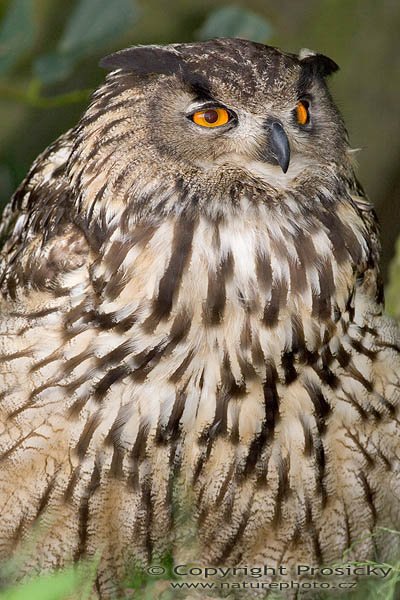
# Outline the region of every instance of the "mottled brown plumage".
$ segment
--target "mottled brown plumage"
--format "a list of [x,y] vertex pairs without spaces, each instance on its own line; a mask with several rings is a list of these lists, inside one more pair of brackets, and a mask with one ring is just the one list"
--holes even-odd
[[[372,536],[377,526],[400,527],[399,330],[382,312],[378,233],[374,211],[355,178],[345,128],[326,87],[325,77],[337,67],[330,59],[306,51],[300,57],[252,42],[225,39],[193,44],[128,49],[105,59],[104,66],[113,70],[78,124],[40,155],[4,213],[2,231],[6,240],[1,254],[0,387],[0,559],[25,546],[33,525],[40,523],[35,544],[29,546],[20,573],[50,569],[101,552],[96,591],[103,600],[119,594],[126,570],[173,549],[176,559],[211,565],[320,565],[338,561],[349,547],[351,559],[365,560],[393,554],[395,537]],[[196,125],[189,116],[202,105],[227,107],[232,118],[226,126],[207,129]],[[294,113],[300,98],[309,107],[309,122],[300,126]],[[198,534],[197,548],[181,541],[185,531],[193,527]],[[188,526],[175,517],[178,507],[191,513]]]

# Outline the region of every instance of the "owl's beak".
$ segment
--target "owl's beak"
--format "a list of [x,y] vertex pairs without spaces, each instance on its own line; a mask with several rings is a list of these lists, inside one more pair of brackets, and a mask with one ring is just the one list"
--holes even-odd
[[290,161],[290,147],[287,135],[282,125],[279,121],[275,121],[270,124],[269,146],[272,156],[278,163],[285,174],[288,169]]

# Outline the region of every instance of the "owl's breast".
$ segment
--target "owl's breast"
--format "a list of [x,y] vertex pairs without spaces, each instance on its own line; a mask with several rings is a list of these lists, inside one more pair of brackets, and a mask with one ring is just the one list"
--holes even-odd
[[[59,276],[59,297],[50,290],[30,292],[20,300],[24,310],[11,310],[1,325],[3,380],[8,395],[2,404],[4,422],[12,423],[2,444],[9,456],[27,440],[20,459],[28,471],[31,464],[50,481],[54,474],[45,470],[63,465],[62,495],[79,502],[95,489],[112,503],[117,489],[124,487],[127,511],[139,506],[136,518],[142,524],[145,504],[153,503],[156,526],[167,530],[173,474],[180,473],[188,487],[193,487],[202,519],[203,536],[218,531],[212,543],[205,544],[217,563],[228,552],[236,525],[247,539],[242,546],[255,563],[265,563],[264,549],[256,547],[261,522],[263,540],[275,539],[276,525],[284,521],[283,538],[297,539],[299,522],[308,533],[311,506],[316,527],[323,530],[327,509],[334,524],[340,521],[340,551],[349,546],[346,506],[351,507],[351,531],[362,533],[360,524],[370,519],[372,490],[378,490],[379,477],[367,484],[363,472],[368,451],[374,458],[379,476],[382,456],[395,456],[399,433],[387,415],[396,408],[398,357],[388,326],[362,320],[369,304],[354,288],[359,275],[354,267],[367,262],[364,242],[360,230],[354,227],[352,233],[303,218],[293,219],[265,208],[218,222],[175,218],[156,226],[115,227],[101,252]],[[376,507],[383,505],[387,490],[382,487],[377,493]],[[37,486],[33,477],[26,488],[28,497]],[[353,477],[351,487],[341,480],[342,472]],[[328,531],[326,548],[332,547]]]
[[[121,361],[115,368],[115,381],[124,380],[124,396],[138,399],[143,421],[168,423],[177,393],[185,395],[177,421],[189,430],[193,428],[194,419],[201,424],[203,408],[207,415],[215,414],[215,405],[222,406],[221,393],[225,398],[247,396],[251,388],[255,397],[263,393],[263,387],[272,372],[274,383],[291,381],[312,362],[316,371],[322,347],[332,346],[332,352],[337,351],[337,341],[349,322],[355,276],[345,238],[337,240],[339,234],[305,218],[289,219],[278,210],[272,212],[265,207],[254,209],[248,204],[247,211],[218,222],[200,218],[191,221],[181,217],[168,220],[156,227],[139,227],[132,233],[116,230],[111,237],[102,260],[93,266],[92,275],[102,299],[95,309],[95,321],[101,330],[94,342],[96,355],[101,358],[102,369],[106,369],[108,355]],[[107,393],[113,378],[106,373],[100,378],[102,393]],[[358,233],[352,233],[352,244],[358,244]],[[363,252],[361,235],[359,253]],[[333,250],[333,240],[339,247]]]

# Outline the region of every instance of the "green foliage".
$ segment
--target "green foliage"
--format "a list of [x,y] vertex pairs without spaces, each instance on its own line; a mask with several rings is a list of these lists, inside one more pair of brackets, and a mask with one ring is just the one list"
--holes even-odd
[[148,572],[140,568],[135,569],[127,578],[126,587],[130,589],[139,590],[146,588],[150,583],[153,584],[159,581],[171,581],[176,579],[176,576],[173,571],[174,565],[172,552],[165,555],[165,557],[159,561],[159,563],[155,568],[160,570],[159,574],[153,573],[150,580]]
[[[131,28],[141,15],[135,0],[76,0],[61,33],[52,50],[32,59],[31,64],[32,79],[25,89],[21,89],[12,84],[0,84],[0,97],[11,99],[39,108],[49,108],[87,100],[90,90],[81,90],[64,93],[49,98],[41,93],[44,87],[53,86],[69,79],[83,59],[103,53]],[[35,0],[12,0],[0,31],[0,76],[9,73],[18,62],[34,45],[36,34],[34,11]],[[236,36],[265,42],[271,37],[272,29],[267,20],[252,12],[239,7],[226,7],[212,11],[197,35],[200,38]]]
[[91,587],[88,590],[87,581],[83,581],[76,569],[69,568],[62,571],[48,575],[39,576],[28,581],[20,585],[13,587],[6,591],[0,594],[0,600],[66,600],[70,599],[72,595],[77,600],[86,600],[90,599]]
[[111,43],[127,30],[136,19],[139,11],[132,0],[80,0],[76,5],[70,17],[54,52],[41,56],[35,61],[34,68],[35,73],[42,83],[49,84],[64,80],[70,75],[76,65],[82,58],[108,47]]
[[38,577],[20,586],[18,586],[0,595],[0,600],[60,600],[69,596],[78,590],[78,586],[75,572],[71,569],[51,575]]
[[114,0],[111,2],[108,0],[80,0],[70,18],[67,24],[59,43],[59,48],[61,52],[78,52],[82,55],[91,50],[105,47],[127,29],[127,28],[136,17],[138,13],[137,9],[131,0]]
[[[92,592],[99,560],[99,556],[95,556],[91,561],[83,561],[76,566],[70,566],[58,571],[35,576],[21,583],[6,589],[0,592],[0,600],[89,600],[92,596]],[[5,566],[2,564],[2,575],[8,579],[12,579],[13,573],[18,573],[19,569],[19,556]]]
[[[42,87],[66,81],[71,75],[82,60],[98,53],[102,53],[114,44],[118,38],[131,28],[138,17],[139,10],[134,0],[77,0],[56,44],[54,49],[31,60],[32,78],[23,90],[11,83],[0,84],[0,96],[28,104],[40,108],[47,108],[87,100],[90,90],[82,90],[65,93],[50,99],[42,95]],[[35,44],[36,30],[34,9],[36,4],[35,0],[12,0],[0,30],[0,77],[9,74],[18,63],[21,57],[25,57]]]
[[212,11],[198,33],[199,39],[208,39],[218,37],[236,37],[265,43],[272,37],[272,27],[266,19],[250,11],[237,6],[228,6]]
[[0,76],[8,73],[17,63],[32,47],[35,40],[36,30],[33,7],[34,0],[14,0],[7,13],[0,28]]

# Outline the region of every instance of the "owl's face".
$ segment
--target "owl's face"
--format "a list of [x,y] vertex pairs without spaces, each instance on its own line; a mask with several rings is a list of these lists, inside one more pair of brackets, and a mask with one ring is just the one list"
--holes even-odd
[[107,208],[111,215],[130,202],[132,219],[157,219],[178,211],[201,212],[214,220],[236,209],[242,189],[248,199],[261,189],[264,201],[267,195],[287,197],[287,192],[332,189],[338,180],[349,180],[353,177],[345,127],[326,86],[325,77],[338,68],[327,56],[309,53],[299,57],[264,45],[237,39],[222,39],[190,44],[134,47],[109,56],[100,63],[111,71],[104,85],[95,92],[92,102],[74,132],[76,142],[68,164],[69,174],[78,206],[90,216]]
[[126,93],[126,88],[139,89],[142,100],[132,106],[137,131],[146,130],[146,151],[161,164],[171,162],[196,170],[200,175],[223,170],[247,171],[279,187],[285,187],[300,173],[309,167],[334,165],[342,163],[347,147],[345,128],[326,86],[324,77],[338,68],[328,57],[309,53],[301,57],[283,53],[271,47],[241,40],[222,39],[199,43],[174,45],[162,47],[138,47],[125,50],[110,56],[102,61],[103,66],[117,70],[110,78],[110,84]]

